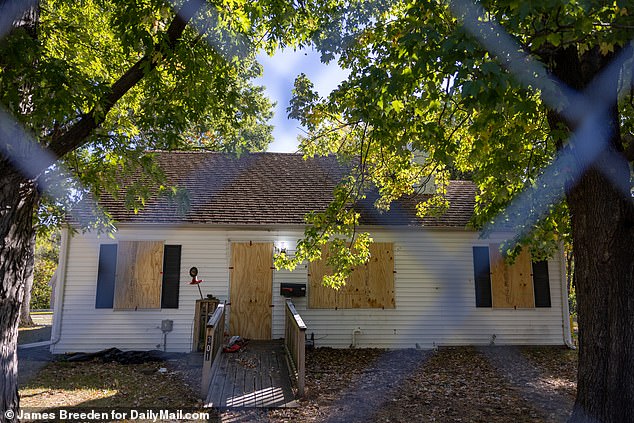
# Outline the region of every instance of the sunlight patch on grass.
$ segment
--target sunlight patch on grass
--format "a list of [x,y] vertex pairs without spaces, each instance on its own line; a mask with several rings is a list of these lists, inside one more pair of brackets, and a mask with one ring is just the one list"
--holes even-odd
[[77,389],[52,389],[45,387],[40,387],[36,388],[26,388],[20,391],[21,406],[30,408],[39,409],[49,408],[54,404],[55,407],[66,407],[79,406],[83,404],[97,400],[104,400],[116,396],[120,391],[116,389],[97,389],[93,388]]
[[33,326],[29,326],[19,327],[18,331],[21,332],[26,332],[36,330],[38,330],[46,326],[39,325],[35,325]]

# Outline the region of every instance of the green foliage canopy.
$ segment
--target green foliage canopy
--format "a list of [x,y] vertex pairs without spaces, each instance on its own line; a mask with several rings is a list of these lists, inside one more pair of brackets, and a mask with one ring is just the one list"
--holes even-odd
[[[344,231],[332,224],[338,213],[343,213],[374,184],[382,195],[376,206],[384,208],[403,195],[413,193],[416,182],[432,174],[438,186],[438,194],[419,205],[419,214],[440,213],[448,206],[445,196],[450,169],[471,175],[479,188],[473,225],[482,229],[495,221],[499,225],[514,220],[506,206],[521,193],[534,191],[538,186],[542,172],[553,161],[556,151],[566,147],[568,132],[549,124],[547,113],[567,107],[559,86],[548,75],[556,53],[565,47],[580,57],[593,50],[607,56],[627,48],[634,35],[634,15],[624,2],[548,0],[533,2],[509,0],[480,2],[477,23],[468,27],[463,24],[467,2],[455,1],[416,0],[392,2],[372,10],[360,5],[341,12],[341,22],[364,13],[371,13],[363,25],[339,26],[326,37],[316,40],[325,61],[338,55],[339,66],[350,70],[350,77],[326,98],[320,98],[304,74],[297,77],[289,116],[298,119],[309,131],[301,140],[301,150],[308,156],[336,153],[355,166],[356,175],[342,184],[332,209],[308,220],[315,225],[308,229],[295,258],[280,257],[276,264],[292,268],[302,260],[320,254],[315,247],[337,231],[347,240],[355,232],[348,226]],[[567,210],[562,191],[554,195],[559,198],[545,213],[530,199],[525,206],[532,213],[539,213],[537,226],[524,222],[510,229],[520,234],[505,247],[511,257],[518,252],[521,244],[528,245],[536,257],[549,256],[561,240],[569,236]],[[497,56],[482,45],[490,24],[497,28],[496,39],[508,34],[513,42],[505,56]],[[624,92],[620,103],[623,133],[631,133],[633,118],[630,92]],[[342,276],[328,282],[335,287],[343,283],[350,258],[344,254],[341,259],[331,256],[330,262]],[[520,75],[530,57],[544,64],[528,76]],[[562,99],[558,105],[546,104],[544,95]],[[633,76],[624,67],[620,79],[627,82]],[[567,179],[566,169],[561,169],[556,176]],[[523,62],[508,62],[516,54]],[[359,223],[353,218],[349,218],[348,225]]]
[[[116,193],[125,174],[142,171],[150,180],[131,188],[123,199],[129,207],[139,209],[149,194],[148,183],[170,193],[169,187],[160,187],[161,175],[151,159],[151,150],[204,149],[236,153],[265,150],[271,140],[270,118],[272,105],[261,87],[253,84],[253,79],[262,73],[254,55],[261,50],[273,51],[278,47],[303,45],[316,24],[313,17],[322,6],[320,2],[296,4],[275,0],[252,3],[248,1],[183,1],[169,2],[161,0],[131,1],[89,0],[78,2],[59,0],[41,0],[39,4],[39,19],[35,38],[23,28],[16,28],[0,42],[0,102],[28,130],[35,140],[52,151],[61,161],[44,172],[39,178],[49,178],[52,170],[64,168],[75,178],[56,182],[67,184],[67,198],[51,198],[40,208],[43,225],[58,221],[60,206],[68,206],[89,191],[98,198],[104,192]],[[89,133],[71,141],[77,147],[66,147],[68,133],[83,122],[96,123]],[[187,10],[180,19],[175,11]],[[138,80],[130,84],[137,71]],[[180,22],[187,24],[179,32]]]

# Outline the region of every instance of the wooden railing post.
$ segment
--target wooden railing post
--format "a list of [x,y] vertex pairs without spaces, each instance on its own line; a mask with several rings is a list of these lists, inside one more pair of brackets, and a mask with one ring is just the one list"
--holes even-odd
[[204,400],[207,396],[211,381],[213,377],[213,370],[212,366],[222,347],[224,332],[225,321],[224,304],[219,304],[207,323],[206,327],[203,357],[202,379],[201,386],[201,394]]
[[212,351],[213,345],[213,336],[214,328],[211,326],[207,326],[206,328],[204,349],[203,350],[203,363],[202,376],[201,389],[202,399],[206,398],[208,391],[211,379],[211,368],[213,360],[213,355]]
[[286,350],[290,360],[294,366],[296,374],[298,391],[300,396],[304,396],[305,392],[305,333],[307,328],[299,314],[290,300],[286,300],[285,325],[285,342]]
[[296,343],[297,347],[296,348],[297,365],[298,373],[298,388],[300,396],[304,396],[305,392],[305,334],[306,326],[297,334]]

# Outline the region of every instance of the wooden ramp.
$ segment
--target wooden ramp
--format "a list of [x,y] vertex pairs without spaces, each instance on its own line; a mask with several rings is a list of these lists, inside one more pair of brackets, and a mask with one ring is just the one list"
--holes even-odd
[[205,407],[226,408],[284,408],[297,406],[291,386],[291,380],[283,340],[273,341],[250,341],[244,349],[237,353],[221,353],[214,364],[213,376],[210,383],[210,387],[205,403]]

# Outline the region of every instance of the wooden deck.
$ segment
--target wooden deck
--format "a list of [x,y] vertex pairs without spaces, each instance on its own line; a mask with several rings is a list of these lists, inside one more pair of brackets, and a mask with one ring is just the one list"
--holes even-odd
[[210,385],[210,389],[205,403],[205,407],[228,408],[284,408],[297,406],[291,386],[291,382],[283,340],[275,341],[250,341],[244,349],[237,353],[223,353],[218,356]]

